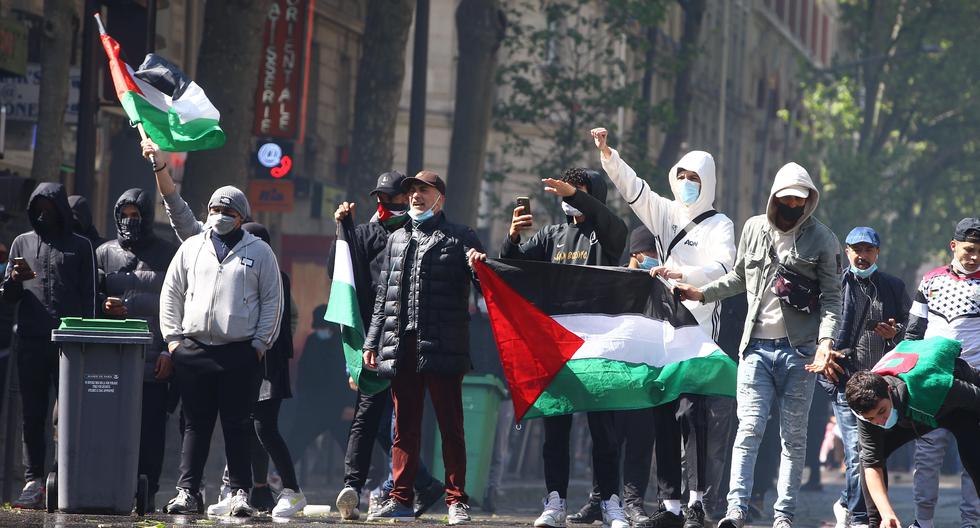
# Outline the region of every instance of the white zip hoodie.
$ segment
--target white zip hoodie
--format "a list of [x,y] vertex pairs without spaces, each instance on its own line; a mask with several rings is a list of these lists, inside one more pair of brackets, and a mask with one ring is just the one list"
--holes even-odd
[[169,343],[188,337],[209,345],[217,345],[251,340],[252,347],[263,353],[271,347],[279,333],[283,307],[281,278],[275,254],[267,244],[247,231],[222,262],[218,262],[211,238],[212,228],[206,230],[185,240],[169,266],[160,297],[160,325],[164,340]]
[[[672,240],[698,215],[713,208],[716,184],[714,160],[708,152],[690,151],[669,171],[668,178],[674,197],[674,201],[658,195],[620,157],[614,148],[609,159],[601,157],[602,166],[620,193],[647,228],[654,234],[658,241],[658,252],[662,259]],[[725,275],[732,268],[736,253],[733,222],[723,214],[719,213],[703,221],[690,231],[684,239],[674,246],[664,265],[683,274],[681,281],[699,287]],[[707,334],[716,339],[718,333],[719,303],[703,303],[685,300],[684,305],[693,314]],[[676,176],[680,168],[697,173],[701,180],[700,194],[693,204],[685,205],[678,199],[679,183]]]

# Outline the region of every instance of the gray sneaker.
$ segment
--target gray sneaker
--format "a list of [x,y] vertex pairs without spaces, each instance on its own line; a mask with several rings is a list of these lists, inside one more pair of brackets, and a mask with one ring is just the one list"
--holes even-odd
[[744,528],[746,520],[745,519],[745,512],[739,508],[730,508],[726,515],[717,525],[718,528]]
[[457,502],[449,506],[448,511],[448,523],[450,526],[469,523],[471,518],[468,512],[469,506],[461,502]]
[[45,488],[40,480],[32,480],[27,482],[22,491],[21,495],[12,504],[12,508],[23,509],[27,509],[40,510],[45,509]]
[[164,512],[170,514],[204,514],[204,505],[201,493],[192,493],[189,489],[177,487],[177,496],[170,500],[164,509]]
[[248,503],[248,495],[244,490],[240,489],[231,497],[231,508],[229,514],[234,517],[251,517],[256,515],[256,510]]
[[784,516],[776,516],[773,523],[773,528],[792,528],[793,524],[792,519]]
[[359,512],[358,508],[360,495],[357,490],[350,486],[346,486],[339,494],[336,500],[336,505],[342,520],[359,520]]

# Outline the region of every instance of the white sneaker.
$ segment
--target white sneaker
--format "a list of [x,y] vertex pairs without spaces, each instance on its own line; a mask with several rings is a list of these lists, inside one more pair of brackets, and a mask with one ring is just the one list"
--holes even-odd
[[622,503],[619,497],[614,494],[607,500],[601,501],[600,506],[601,506],[603,526],[610,528],[629,528],[629,524],[626,519]]
[[218,502],[207,507],[207,516],[226,516],[231,512],[233,495],[229,492],[226,496],[219,492],[219,500]]
[[448,525],[452,526],[470,523],[471,518],[468,512],[469,506],[464,503],[458,502],[449,506],[448,511]]
[[359,520],[359,515],[358,507],[359,501],[359,494],[352,486],[346,486],[339,494],[336,500],[337,509],[340,514],[342,520]]
[[566,525],[566,517],[567,511],[565,499],[560,498],[558,492],[552,490],[543,501],[544,507],[543,513],[535,520],[533,526],[540,528],[564,528]]
[[227,483],[223,483],[219,488],[218,501],[220,502],[224,500],[229,499],[232,495],[232,490]]
[[272,517],[277,518],[289,518],[301,513],[308,503],[302,491],[295,491],[284,487],[279,497],[277,503],[272,512]]
[[838,500],[836,500],[833,505],[833,511],[836,522],[835,528],[849,528],[849,522],[850,514],[844,505]]
[[248,494],[243,490],[239,489],[230,499],[231,506],[230,515],[236,517],[251,517],[256,514],[256,510],[248,503]]

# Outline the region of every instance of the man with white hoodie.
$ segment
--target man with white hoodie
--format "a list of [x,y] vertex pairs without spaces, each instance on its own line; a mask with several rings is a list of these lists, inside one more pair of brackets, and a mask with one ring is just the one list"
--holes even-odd
[[815,378],[807,373],[807,363],[812,359],[809,370],[826,374],[839,368],[832,359],[842,355],[832,350],[833,338],[838,329],[841,310],[840,278],[841,260],[839,241],[832,231],[812,216],[819,202],[819,193],[806,170],[796,163],[788,163],[777,172],[764,214],[750,218],[743,227],[734,268],[723,277],[700,287],[683,283],[676,286],[683,298],[709,303],[746,292],[749,304],[740,350],[742,358],[738,370],[737,398],[739,423],[733,451],[728,511],[718,528],[742,528],[752,488],[753,471],[770,409],[776,404],[780,412],[781,461],[777,487],[774,528],[791,528],[804,464],[807,420]]
[[[669,185],[674,195],[674,200],[659,195],[649,187],[607,142],[608,131],[597,127],[590,132],[601,155],[602,166],[623,197],[647,228],[655,235],[662,264],[651,271],[651,275],[701,286],[721,277],[731,269],[735,258],[734,225],[730,219],[713,208],[716,183],[714,159],[708,152],[690,151],[668,172]],[[656,408],[654,414],[659,495],[666,509],[653,515],[648,525],[655,528],[670,527],[701,528],[704,524],[704,511],[702,502],[706,486],[707,403],[703,397],[683,395],[680,399]],[[706,334],[716,340],[719,330],[720,304],[685,301],[685,305],[693,314]],[[682,518],[681,495],[682,469],[680,461],[682,437],[685,443],[686,460],[689,472],[688,485],[690,495]]]
[[256,371],[263,356],[279,335],[283,307],[281,275],[271,246],[240,227],[251,211],[243,191],[231,186],[216,189],[209,201],[209,215],[201,233],[186,238],[169,266],[161,293],[160,308],[161,331],[173,358],[176,383],[180,394],[185,425],[177,496],[168,503],[166,513],[203,513],[200,486],[216,419],[220,416],[232,495],[208,508],[208,515],[252,516],[256,511],[248,504],[248,493],[252,484],[250,457],[251,423],[250,414]]

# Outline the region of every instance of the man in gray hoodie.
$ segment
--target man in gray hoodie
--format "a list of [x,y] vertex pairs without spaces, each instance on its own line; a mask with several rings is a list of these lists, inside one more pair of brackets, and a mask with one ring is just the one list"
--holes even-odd
[[209,515],[251,516],[256,512],[248,503],[248,493],[252,483],[249,449],[252,435],[249,414],[256,370],[262,357],[275,341],[279,333],[283,306],[281,278],[276,258],[270,246],[257,237],[241,229],[242,222],[251,213],[245,194],[235,187],[227,186],[217,189],[209,200],[209,214],[201,232],[185,239],[169,267],[161,293],[160,310],[161,332],[173,357],[176,381],[181,398],[185,425],[177,495],[166,507],[166,513],[203,513],[200,484],[216,419],[220,414],[232,495],[208,508]]
[[841,313],[840,275],[841,261],[839,241],[831,230],[812,216],[819,202],[819,193],[805,169],[796,163],[789,163],[777,171],[765,213],[748,219],[743,229],[733,270],[722,277],[699,288],[684,283],[677,286],[683,298],[710,303],[744,292],[748,294],[749,307],[740,348],[741,360],[738,370],[737,400],[739,425],[733,449],[728,512],[718,528],[742,528],[752,488],[754,466],[771,407],[775,404],[779,407],[782,449],[773,528],[791,528],[804,464],[807,420],[815,379],[807,370],[823,373],[834,378],[839,369],[832,359],[841,355],[831,349]]

